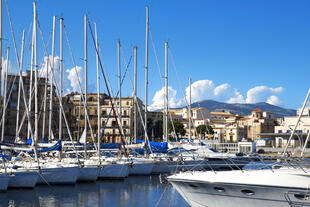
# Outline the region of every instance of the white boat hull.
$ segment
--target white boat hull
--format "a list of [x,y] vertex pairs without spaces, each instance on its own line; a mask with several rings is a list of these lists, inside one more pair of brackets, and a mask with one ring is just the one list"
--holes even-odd
[[129,168],[128,164],[125,164],[117,163],[115,164],[106,164],[102,166],[104,167],[100,170],[99,177],[99,178],[104,179],[123,179],[127,177],[128,177],[129,173]]
[[[191,207],[236,207],[236,203],[238,206],[253,207],[263,206],[270,207],[280,207],[301,206],[310,206],[309,193],[307,195],[307,189],[298,189],[280,188],[264,186],[251,186],[224,184],[211,183],[173,182],[172,180],[172,184],[178,191]],[[224,191],[225,192],[221,192],[223,187]],[[252,191],[254,194],[250,195]]]
[[100,169],[98,166],[94,165],[87,165],[81,168],[79,168],[78,181],[95,181],[97,180],[99,175]]
[[6,173],[1,173],[0,176],[0,191],[6,191],[8,187],[9,179],[9,175]]
[[153,166],[154,168],[154,163],[152,162],[134,162],[131,164],[129,164],[129,175],[150,175],[152,172]]
[[14,171],[10,177],[8,185],[9,188],[34,188],[36,185],[37,181],[39,177],[39,172],[35,171]]
[[243,171],[239,170],[231,171],[222,171],[214,172],[210,171],[200,172],[195,171],[176,174],[167,178],[189,204],[194,207],[201,207],[205,206],[212,207],[235,207],[236,205],[249,207],[266,206],[278,207],[295,206],[310,206],[310,194],[309,190],[310,178],[309,169],[304,170],[293,168],[279,168],[281,169],[263,170],[255,170]]
[[40,174],[38,180],[37,184],[75,184],[77,180],[79,172],[79,171],[78,167],[57,167],[53,168],[43,168],[41,171],[41,176]]
[[167,173],[171,173],[175,171],[175,168],[172,166],[176,166],[176,161],[161,160],[159,161],[155,161],[152,171],[152,174],[158,174]]

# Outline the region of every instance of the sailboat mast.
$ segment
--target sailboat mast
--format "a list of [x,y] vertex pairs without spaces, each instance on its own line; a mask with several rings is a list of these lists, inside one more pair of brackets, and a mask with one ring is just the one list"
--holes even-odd
[[84,18],[84,57],[85,79],[85,102],[84,115],[85,121],[84,125],[85,129],[85,140],[84,144],[85,156],[86,159],[87,155],[87,149],[86,145],[87,139],[87,106],[87,15],[85,15]]
[[38,140],[38,111],[39,113],[38,108],[38,72],[37,55],[37,19],[36,6],[36,2],[33,2],[34,10],[34,58],[35,76],[35,85],[34,83],[35,89],[35,134],[34,139],[35,143],[33,144],[36,144]]
[[[51,140],[53,136],[52,133],[52,125],[53,107],[53,80],[51,77],[50,82],[50,99],[49,122],[49,141]],[[54,61],[55,43],[55,30],[56,20],[56,16],[53,16],[53,24],[52,41],[52,55],[51,70],[51,74],[53,74],[54,66]]]
[[[20,106],[20,102],[21,86],[22,83],[19,78],[18,85],[18,95],[17,106],[16,123],[16,139],[19,138],[19,120]],[[25,31],[26,30],[23,30],[22,43],[21,52],[21,56],[20,61],[19,70],[22,70],[23,66],[23,61],[24,47]]]
[[[97,138],[98,146],[98,157],[100,162],[100,141],[101,143],[100,137],[101,121],[100,122],[101,116],[100,118],[101,113],[100,108],[100,81],[99,64],[99,52],[96,56],[97,75],[97,108],[98,114],[97,112],[98,126]],[[94,23],[95,31],[96,47],[98,51],[99,48],[98,37],[96,23]]]
[[[119,121],[121,127],[122,125],[122,101],[121,94],[122,96],[121,91],[121,70],[120,55],[120,40],[118,40],[117,46],[118,50],[117,48],[118,54],[118,71],[119,87]],[[125,134],[124,135],[124,139],[126,139]],[[120,133],[124,132],[122,131],[122,129]]]
[[[60,61],[59,65],[60,73],[60,102],[62,103],[63,84],[63,18],[60,18]],[[63,139],[62,138],[62,112],[60,108],[59,113],[59,140]]]
[[[32,107],[32,98],[33,80],[33,69],[34,63],[33,65],[34,53],[34,36],[35,24],[33,19],[33,27],[32,36],[31,53],[31,57],[30,74],[30,79],[29,94],[29,102],[28,100],[29,111],[28,124],[27,139],[31,137],[29,136],[33,136],[33,134],[30,135],[31,128],[31,124],[32,120],[31,121]],[[33,133],[32,131],[31,133]]]
[[188,107],[189,111],[188,109],[189,123],[189,142],[191,138],[191,78],[189,78],[189,105]]
[[166,101],[165,104],[166,102],[165,109],[165,140],[167,143],[168,139],[168,103],[169,105],[168,100],[168,42],[165,42],[165,91],[166,89],[165,97]]
[[9,60],[9,47],[7,47],[6,58],[7,59],[6,68],[4,74],[4,87],[3,104],[2,121],[2,125],[1,142],[5,141],[4,140],[4,134],[5,124],[6,120],[5,122],[6,111],[7,93],[7,81]]
[[[1,56],[0,61],[0,101],[1,99],[1,95],[2,81],[1,83],[2,77],[1,78],[2,74],[2,0],[0,0],[0,58]],[[4,107],[4,105],[1,106]]]
[[134,143],[136,143],[137,133],[137,99],[136,95],[137,85],[137,46],[135,46],[134,49],[134,91],[133,95],[134,97],[133,101],[134,113]]
[[145,64],[145,142],[146,144],[147,134],[147,114],[148,96],[148,47],[149,25],[149,8],[150,7],[146,6],[146,47]]

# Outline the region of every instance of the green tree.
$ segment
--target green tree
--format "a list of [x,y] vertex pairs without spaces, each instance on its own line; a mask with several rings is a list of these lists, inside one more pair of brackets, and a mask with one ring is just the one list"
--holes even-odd
[[205,138],[205,136],[206,134],[211,135],[215,134],[214,133],[214,132],[213,128],[209,125],[200,125],[196,127],[196,130],[198,134],[204,138]]
[[[168,123],[168,130],[169,134],[173,133],[173,129],[174,129],[175,129],[176,134],[179,135],[184,136],[186,132],[185,128],[184,130],[184,125],[179,121],[175,121],[177,120],[173,121],[173,126],[172,126],[172,122],[170,120]],[[172,127],[175,126],[174,127],[174,128]]]
[[157,138],[162,138],[163,134],[163,121],[161,120],[154,120],[148,119],[147,126],[147,131],[148,135],[151,140],[155,140]]

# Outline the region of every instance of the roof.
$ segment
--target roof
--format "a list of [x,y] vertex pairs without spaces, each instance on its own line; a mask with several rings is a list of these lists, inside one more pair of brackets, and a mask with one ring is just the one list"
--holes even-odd
[[263,112],[261,109],[257,108],[252,111],[253,112]]
[[233,116],[234,114],[226,112],[210,112],[212,116],[213,115],[219,115],[226,116],[224,115],[229,116]]

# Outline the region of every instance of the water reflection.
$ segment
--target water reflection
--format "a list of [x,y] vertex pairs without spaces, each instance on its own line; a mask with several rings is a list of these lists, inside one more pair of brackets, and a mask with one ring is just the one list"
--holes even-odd
[[85,207],[100,207],[104,206],[109,207],[132,207],[136,206],[153,207],[157,205],[161,207],[169,206],[174,207],[189,207],[180,195],[173,189],[171,185],[164,184],[160,184],[158,176],[134,176],[124,180],[125,181],[99,181],[92,183],[79,183],[74,186],[38,186],[34,189],[11,189],[4,193],[0,193],[0,206],[23,207],[70,207],[74,206]]

